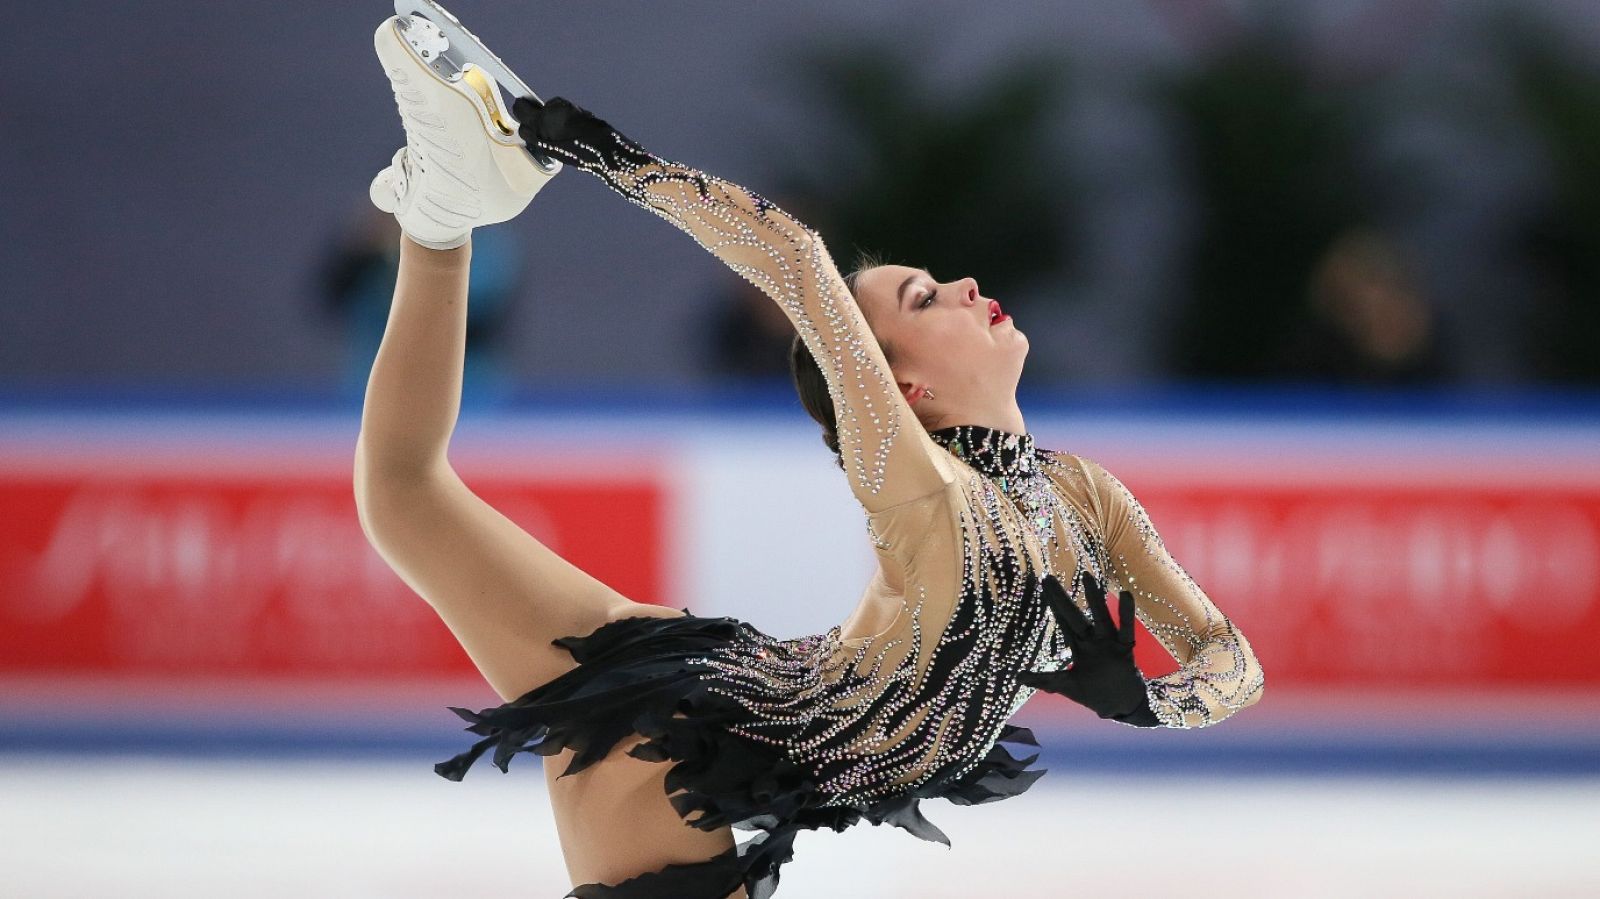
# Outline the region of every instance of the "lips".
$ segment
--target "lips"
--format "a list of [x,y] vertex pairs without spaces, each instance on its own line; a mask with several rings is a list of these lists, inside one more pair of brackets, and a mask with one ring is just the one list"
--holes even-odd
[[989,324],[992,327],[1002,322],[1010,320],[1010,316],[1004,313],[997,301],[991,300],[989,307]]

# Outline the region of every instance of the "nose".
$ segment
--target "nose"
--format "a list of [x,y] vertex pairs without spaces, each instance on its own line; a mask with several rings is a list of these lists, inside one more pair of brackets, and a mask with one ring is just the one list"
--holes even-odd
[[966,289],[963,295],[964,300],[969,304],[977,304],[979,297],[979,291],[977,283],[975,279],[969,277],[966,279]]

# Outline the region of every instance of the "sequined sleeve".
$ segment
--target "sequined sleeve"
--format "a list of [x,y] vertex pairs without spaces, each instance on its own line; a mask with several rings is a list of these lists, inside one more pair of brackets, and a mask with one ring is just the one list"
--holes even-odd
[[1146,681],[1151,705],[1164,726],[1182,728],[1204,727],[1216,723],[1260,699],[1264,689],[1264,673],[1243,633],[1224,615],[1166,549],[1144,508],[1120,480],[1094,461],[1080,456],[1097,502],[1110,563],[1106,586],[1113,596],[1125,588],[1135,595],[1136,616],[1181,666],[1176,672]]
[[930,439],[899,390],[882,351],[831,258],[819,234],[755,192],[728,181],[649,153],[633,144],[634,157],[610,167],[585,167],[630,201],[665,218],[776,302],[783,310],[823,371],[835,406],[840,448],[851,490],[869,514],[928,495],[954,482],[955,476],[946,454]]

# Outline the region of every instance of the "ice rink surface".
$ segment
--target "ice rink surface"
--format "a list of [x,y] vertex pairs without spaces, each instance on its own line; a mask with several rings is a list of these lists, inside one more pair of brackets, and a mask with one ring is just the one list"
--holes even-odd
[[[1075,774],[1058,763],[1028,794],[980,808],[925,802],[927,816],[952,837],[953,849],[918,840],[899,830],[863,825],[849,831],[801,834],[775,899],[968,899],[972,897],[1155,897],[1600,897],[1600,777],[1231,776]],[[485,765],[457,784],[437,777],[422,756],[233,758],[144,755],[11,753],[0,757],[0,894],[9,897],[353,897],[562,896],[568,888],[539,770],[520,757],[507,775]]]

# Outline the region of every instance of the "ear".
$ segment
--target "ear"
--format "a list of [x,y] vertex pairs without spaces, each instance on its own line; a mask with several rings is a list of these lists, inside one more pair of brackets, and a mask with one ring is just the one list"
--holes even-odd
[[901,381],[896,384],[901,390],[908,404],[915,405],[918,400],[922,398],[926,385],[919,382],[909,382]]

